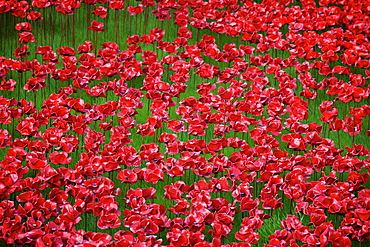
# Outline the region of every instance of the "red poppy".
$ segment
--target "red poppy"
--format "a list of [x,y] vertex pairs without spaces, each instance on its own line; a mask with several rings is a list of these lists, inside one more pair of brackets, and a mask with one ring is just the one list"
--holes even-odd
[[369,150],[361,144],[354,144],[352,149],[351,147],[345,146],[348,152],[347,155],[354,156],[368,156],[369,154]]
[[124,8],[124,1],[122,0],[110,0],[109,3],[108,8],[118,10],[123,10]]
[[6,129],[1,129],[0,132],[0,149],[2,149],[6,147],[11,145],[12,144],[11,139],[12,141],[12,137]]
[[223,139],[212,139],[208,145],[207,146],[206,151],[209,152],[217,152],[221,150],[227,146],[227,139],[225,138],[221,138]]
[[164,176],[164,172],[160,169],[157,168],[153,169],[147,168],[145,168],[143,169],[144,173],[144,181],[150,183],[156,184],[157,183],[161,180],[163,180]]
[[133,233],[129,231],[119,231],[115,233],[114,236],[115,239],[118,240],[117,245],[120,246],[128,246],[134,243],[135,238]]
[[246,242],[248,244],[257,244],[260,237],[259,233],[255,232],[254,229],[247,227],[242,227],[237,233],[236,231],[235,237],[237,240]]
[[121,170],[117,176],[117,179],[121,180],[123,184],[124,183],[129,183],[133,184],[137,182],[138,178],[137,174],[133,171],[132,170],[124,169],[125,170]]
[[37,1],[33,1],[32,4],[33,7],[41,8],[45,8],[50,6],[51,3],[47,1],[43,0],[35,0]]
[[38,130],[37,124],[35,119],[31,117],[27,117],[27,118],[21,120],[17,126],[16,130],[20,132],[21,135],[30,136],[34,136],[37,134]]
[[200,77],[205,78],[211,79],[214,78],[215,74],[215,73],[217,70],[218,69],[217,66],[212,65],[212,66],[208,64],[202,64],[197,70],[196,72]]
[[94,46],[93,46],[91,41],[84,41],[84,44],[78,46],[78,53],[87,53],[93,50],[94,48]]
[[100,32],[104,31],[104,23],[100,22],[98,22],[95,20],[94,19],[91,23],[90,27],[88,27],[88,29],[93,31],[96,32]]
[[34,91],[38,91],[38,90],[46,87],[45,80],[45,78],[36,77],[31,77],[26,81],[28,82],[24,85],[23,89],[29,91],[27,92]]
[[183,122],[179,120],[175,119],[168,121],[168,128],[173,131],[177,133],[183,132],[186,131],[186,127],[185,127]]
[[330,50],[328,51],[323,54],[322,53],[321,59],[322,61],[327,63],[332,62],[338,60],[339,56],[332,50]]
[[66,205],[63,205],[61,214],[55,219],[55,223],[59,224],[62,223],[67,224],[65,225],[71,224],[75,225],[76,224],[82,220],[82,218],[78,215],[80,215],[78,211],[75,208],[75,207],[69,204],[64,204]]
[[181,199],[181,196],[182,192],[176,186],[170,185],[166,185],[164,188],[165,192],[164,197],[171,200],[177,200]]
[[60,175],[57,170],[56,170],[50,166],[46,166],[42,171],[41,169],[42,175],[41,173],[41,178],[47,182],[49,186],[54,187],[55,187],[61,186],[61,179]]
[[307,87],[305,90],[304,88],[304,90],[300,92],[300,95],[308,99],[315,99],[317,97],[317,93],[309,90]]
[[61,247],[64,245],[63,241],[57,236],[56,235],[52,233],[48,233],[48,234],[43,235],[38,238],[37,237],[36,244],[38,246],[46,246]]
[[28,22],[20,22],[22,23],[17,23],[15,27],[16,30],[21,31],[28,31],[28,32],[32,31],[32,25]]
[[97,16],[104,18],[108,17],[107,16],[107,8],[106,8],[102,6],[98,6],[100,7],[96,7],[94,11],[92,13]]
[[97,226],[101,229],[118,228],[121,226],[121,222],[117,214],[102,214],[97,223]]
[[190,235],[188,230],[182,230],[177,228],[173,228],[172,230],[168,232],[166,236],[167,240],[171,243],[171,246],[181,247],[182,246],[188,246],[189,244],[189,235]]
[[66,56],[74,56],[75,54],[74,48],[70,47],[60,46],[62,47],[57,49],[59,55]]
[[226,134],[231,132],[230,126],[224,125],[215,125],[214,128],[214,135],[218,135],[223,136]]
[[175,38],[175,39],[173,43],[178,46],[181,47],[186,47],[188,44],[188,40],[184,37],[179,37]]
[[22,43],[24,43],[35,42],[35,38],[32,33],[28,32],[21,32],[23,33],[18,33],[19,38],[19,42]]
[[142,13],[144,10],[141,4],[138,4],[140,5],[133,7],[135,6],[129,6],[127,9],[127,10],[130,14],[131,15],[136,15]]
[[41,16],[41,13],[37,11],[32,11],[28,13],[27,14],[27,20],[32,20],[34,21],[41,20],[45,19]]
[[27,154],[26,159],[28,161],[27,165],[32,169],[41,170],[45,168],[47,164],[46,158],[44,154],[41,152],[36,152],[34,151]]
[[189,215],[190,213],[189,211],[190,207],[190,203],[186,201],[188,200],[182,199],[178,199],[173,207],[168,209],[170,211],[177,215],[178,214]]
[[140,36],[136,34],[132,35],[128,37],[127,36],[126,43],[129,44],[135,44],[140,42]]
[[0,90],[9,91],[14,91],[15,87],[17,83],[14,79],[10,79],[8,80],[2,80],[0,84]]
[[54,164],[65,164],[65,165],[69,164],[72,160],[72,158],[70,157],[68,157],[68,153],[64,152],[52,152],[49,156],[50,162],[52,162]]

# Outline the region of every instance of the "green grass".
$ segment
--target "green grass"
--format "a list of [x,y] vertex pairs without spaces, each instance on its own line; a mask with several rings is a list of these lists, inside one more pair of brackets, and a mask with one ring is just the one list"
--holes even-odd
[[[95,47],[93,51],[96,55],[103,42],[114,42],[118,44],[121,50],[126,50],[126,37],[135,34],[148,34],[150,30],[156,27],[166,31],[163,41],[172,42],[177,36],[177,26],[173,24],[173,20],[159,21],[151,13],[154,7],[144,8],[144,13],[131,17],[127,11],[120,11],[108,10],[108,17],[104,19],[92,15],[93,6],[82,4],[75,14],[70,16],[58,13],[52,8],[39,9],[45,19],[44,21],[29,21],[33,26],[33,33],[36,38],[36,43],[28,43],[31,53],[26,59],[30,60],[37,59],[41,62],[41,56],[33,53],[38,46],[52,45],[54,51],[61,46],[67,46],[76,48],[86,40],[92,41]],[[306,99],[309,104],[309,117],[303,123],[317,122],[323,125],[323,132],[322,137],[331,139],[335,142],[335,146],[342,149],[355,143],[360,143],[370,149],[368,137],[364,134],[369,125],[365,125],[360,135],[353,137],[342,131],[335,133],[328,130],[328,124],[319,121],[320,114],[318,107],[322,101],[331,100],[335,97],[322,91],[318,91],[318,97],[312,100]],[[27,92],[22,90],[27,78],[31,77],[31,72],[20,73],[12,71],[7,75],[7,79],[13,78],[18,82],[14,92],[0,92],[6,98],[25,99],[33,102],[39,111],[42,104],[52,93],[56,93],[60,87],[65,87],[71,84],[72,80],[61,82],[48,77],[46,81],[47,87],[36,92]],[[140,188],[155,187],[157,191],[157,198],[150,202],[164,205],[168,208],[173,206],[173,202],[163,198],[164,192],[163,187],[181,179],[190,185],[202,179],[190,171],[186,171],[185,176],[180,178],[173,178],[166,175],[164,180],[155,185],[141,181],[133,185],[122,184],[116,177],[119,172],[115,171],[103,175],[112,179],[117,187],[122,190],[121,196],[117,197],[122,213],[126,206],[122,199],[129,188]],[[19,43],[17,41],[17,32],[13,27],[21,20],[7,13],[0,15],[0,55],[9,58],[15,58],[12,54]],[[281,229],[280,222],[289,214],[295,214],[289,201],[283,196],[284,207],[274,211],[273,217],[264,221],[264,225],[258,230],[261,237],[259,246],[268,242],[268,236],[276,230]],[[177,106],[169,108],[170,119],[180,118],[175,111],[178,106],[180,101],[191,96],[200,97],[196,92],[196,85],[204,81],[215,83],[216,79],[202,79],[191,70],[187,90],[176,100]],[[155,135],[143,137],[135,133],[136,129],[131,129],[132,145],[137,151],[143,143],[154,143],[162,132],[173,133],[164,122],[164,126],[156,131]],[[123,226],[117,229],[100,230],[96,225],[97,217],[86,213],[81,216],[83,220],[76,227],[88,231],[97,231],[112,234],[120,230],[129,230]],[[77,89],[78,93],[71,96],[81,98],[87,103],[100,105],[107,101],[117,101],[118,97],[111,92],[107,93],[107,98],[96,98],[85,94],[83,90]],[[237,45],[247,45],[256,46],[237,37],[229,37],[223,34],[216,34],[218,48],[222,51],[223,45],[233,43]],[[358,102],[343,103],[338,101],[334,104],[339,110],[339,118],[344,119],[349,113],[349,107],[358,107],[369,103],[369,99]],[[143,109],[137,109],[138,113],[135,118],[137,124],[142,124],[150,117],[149,106],[151,101],[144,97],[140,99],[143,104]],[[213,137],[214,124],[208,124],[207,135],[202,137],[191,136],[186,133],[179,133],[177,139],[185,142],[192,139],[203,139],[208,143]],[[243,216],[240,212],[235,215],[233,230],[223,242],[228,243],[235,242],[235,232],[239,231]],[[196,44],[204,34],[212,35],[211,30],[201,30],[189,27],[193,33],[193,37],[188,44]],[[105,23],[105,32],[95,33],[87,29],[93,19]],[[77,152],[72,153],[72,163],[67,167],[71,167],[80,159],[79,155],[83,152],[83,136],[72,132],[68,133],[78,136],[81,145]],[[20,134],[15,129],[20,120],[13,120],[12,124],[6,125],[2,124],[1,128],[8,129],[13,138],[21,138]],[[142,49],[155,51],[158,55],[158,62],[164,56],[169,55],[157,48],[155,44],[141,44]],[[225,137],[238,137],[246,140],[251,147],[256,146],[248,134],[243,134],[232,131]],[[204,57],[204,62],[224,68],[231,66],[229,63],[217,62],[208,57]],[[109,143],[111,133],[99,129],[95,122],[90,125],[91,130],[102,132],[106,136],[105,144]],[[128,82],[128,86],[134,88],[142,88],[142,76]],[[275,57],[288,57],[288,52],[272,49],[268,53]],[[231,203],[234,199],[230,193],[212,193],[212,197],[223,197]],[[161,80],[171,83],[169,76],[174,73],[166,69]],[[313,68],[311,72],[318,82],[327,77],[319,74]],[[284,70],[295,79],[298,75],[291,67]],[[254,183],[256,197],[264,183]],[[112,119],[114,127],[118,125],[118,116],[106,118],[107,122]],[[222,151],[228,157],[237,150],[228,148]],[[290,156],[299,154],[286,148],[286,144],[282,143],[280,148],[288,150]],[[119,76],[92,82],[89,84],[96,85],[103,81],[110,81]],[[272,87],[276,87],[277,83],[273,76],[268,76]],[[136,2],[132,0],[126,0],[125,6],[136,6]],[[167,244],[165,231],[158,235],[164,240],[163,244]],[[295,92],[297,96],[302,89],[298,81]],[[304,223],[308,223],[307,216],[297,215]],[[5,157],[7,149],[1,149],[0,157]],[[179,154],[175,156],[164,154],[165,159],[169,157],[180,158]],[[164,153],[165,145],[159,143],[161,152]],[[228,85],[221,84],[212,92],[216,94],[219,86],[228,87]],[[174,218],[174,213],[167,212],[168,218]],[[31,171],[26,176],[35,176],[35,171]],[[364,71],[351,68],[356,74]],[[50,127],[53,121],[49,121],[49,125],[40,130]],[[369,116],[363,122],[370,122]],[[211,237],[207,235],[206,240],[211,241]],[[56,68],[61,68],[62,64],[58,64]],[[355,242],[354,242],[354,246],[362,246]],[[137,54],[136,59],[142,60]],[[282,118],[288,118],[286,113]],[[145,162],[141,167],[146,167]],[[283,133],[289,133],[285,129]],[[246,55],[246,60],[250,59]],[[268,116],[265,111],[264,116]],[[280,140],[280,136],[275,138]],[[366,187],[370,188],[367,183]],[[46,192],[42,191],[45,196]],[[169,67],[165,65],[165,69]]]

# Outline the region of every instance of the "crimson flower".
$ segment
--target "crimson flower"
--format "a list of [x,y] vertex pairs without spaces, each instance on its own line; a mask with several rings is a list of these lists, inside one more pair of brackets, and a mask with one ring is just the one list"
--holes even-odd
[[100,22],[98,22],[95,20],[94,19],[91,23],[91,24],[88,28],[88,29],[93,31],[96,32],[100,32],[104,31],[104,23]]
[[65,164],[65,165],[69,164],[72,160],[72,158],[70,157],[68,157],[68,153],[64,152],[52,152],[49,156],[49,160],[54,164]]
[[94,11],[92,13],[97,16],[104,18],[108,17],[107,16],[107,8],[106,8],[102,6],[98,6],[100,7],[96,7]]
[[19,42],[22,43],[24,43],[35,42],[35,38],[32,33],[28,32],[21,32],[23,33],[18,33],[19,38]]
[[84,41],[84,44],[79,45],[78,48],[78,53],[87,53],[93,50],[94,48],[94,46],[93,46],[91,41]]
[[32,25],[28,22],[20,22],[22,23],[17,23],[15,27],[16,30],[21,31],[28,31],[28,32],[32,31]]
[[157,183],[161,180],[163,180],[164,176],[164,172],[160,169],[156,168],[152,169],[148,167],[143,169],[144,171],[144,181],[150,183],[156,184]]
[[43,235],[38,238],[37,237],[36,244],[39,246],[45,246],[60,247],[64,246],[63,242],[62,241],[59,237],[54,234],[50,233]]
[[45,19],[41,16],[41,13],[37,11],[32,11],[28,13],[27,14],[27,20],[32,20],[34,21],[41,20]]
[[140,5],[133,7],[135,6],[129,6],[127,9],[127,10],[130,14],[131,15],[136,15],[142,13],[144,10],[141,4],[138,4]]
[[5,79],[0,82],[0,90],[7,91],[14,91],[15,87],[17,83],[14,79],[5,80]]
[[121,222],[117,214],[112,214],[104,213],[99,219],[97,223],[97,226],[101,229],[117,228],[121,226]]
[[107,6],[111,9],[119,10],[123,10],[124,8],[124,1],[122,0],[110,0],[109,3],[111,3]]
[[191,39],[192,37],[192,32],[188,29],[184,27],[180,27],[178,30],[177,35],[181,37],[183,37],[187,39]]
[[188,246],[189,244],[189,234],[190,234],[188,230],[182,230],[177,228],[173,228],[170,232],[168,232],[166,236],[167,240],[172,244],[170,245],[178,247],[184,246]]
[[123,170],[121,170],[117,176],[117,179],[121,180],[123,184],[124,183],[129,183],[133,184],[137,182],[138,178],[138,176],[133,170],[125,169]]

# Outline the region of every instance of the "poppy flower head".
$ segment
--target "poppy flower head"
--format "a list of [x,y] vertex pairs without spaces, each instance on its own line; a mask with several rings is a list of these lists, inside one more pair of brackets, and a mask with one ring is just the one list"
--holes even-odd
[[49,155],[49,157],[50,161],[54,164],[65,164],[65,165],[70,163],[72,159],[71,157],[68,157],[68,153],[64,152],[54,152]]
[[179,37],[183,37],[187,39],[191,39],[192,37],[192,32],[188,29],[184,27],[180,27],[178,30],[177,34]]
[[22,43],[36,42],[34,41],[36,40],[32,33],[28,32],[21,32],[23,33],[18,33],[19,38],[19,42]]
[[15,87],[17,83],[14,79],[5,80],[5,79],[0,82],[0,90],[7,91],[14,91]]
[[133,7],[135,6],[129,6],[127,9],[127,10],[130,14],[131,15],[136,15],[141,13],[145,11],[144,10],[141,4],[138,4],[140,5]]
[[153,35],[154,35],[156,41],[161,41],[163,37],[165,34],[165,30],[157,28],[153,28],[155,29],[150,30],[150,34]]
[[36,11],[32,11],[28,13],[27,14],[27,20],[34,20],[32,21],[42,20],[44,19],[41,14],[40,12]]
[[95,20],[94,19],[91,23],[91,25],[87,28],[90,30],[96,32],[100,32],[104,31],[104,23],[100,22],[98,22]]
[[70,47],[68,47],[62,46],[62,47],[57,49],[59,55],[66,56],[74,56],[75,54],[74,48]]
[[29,32],[32,31],[32,25],[28,22],[20,22],[22,23],[17,23],[15,27],[16,30],[21,31],[25,31]]
[[93,46],[91,41],[84,41],[84,44],[79,45],[78,47],[78,51],[79,55],[81,53],[87,53],[93,50],[94,48],[94,46]]
[[107,16],[107,8],[106,8],[102,6],[98,6],[100,7],[96,7],[94,11],[92,12],[93,14],[102,18],[106,18]]
[[137,175],[134,171],[126,169],[125,170],[121,170],[119,174],[117,175],[117,179],[118,179],[122,181],[122,183],[129,183],[133,184],[138,180],[138,176]]
[[108,7],[111,9],[120,10],[124,10],[124,1],[122,0],[110,0],[109,3]]

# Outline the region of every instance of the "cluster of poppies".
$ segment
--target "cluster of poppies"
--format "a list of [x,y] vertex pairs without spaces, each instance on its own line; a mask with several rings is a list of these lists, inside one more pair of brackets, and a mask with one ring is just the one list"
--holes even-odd
[[[135,6],[125,7],[123,0],[73,0],[51,1],[35,0],[31,1],[0,1],[0,13],[10,12],[14,16],[27,19],[16,24],[20,44],[13,52],[15,59],[0,56],[0,90],[13,91],[21,86],[27,93],[46,89],[50,80],[71,83],[44,99],[40,109],[31,101],[0,96],[0,149],[6,150],[0,165],[0,238],[8,244],[30,244],[38,246],[187,246],[244,247],[260,244],[267,246],[351,246],[353,241],[368,242],[370,237],[370,190],[367,186],[370,166],[369,151],[366,144],[348,143],[343,150],[324,133],[324,129],[354,136],[369,137],[370,106],[362,103],[369,97],[370,60],[370,1],[303,0],[298,7],[294,0],[264,1],[259,4],[252,1],[158,1],[144,0]],[[160,20],[172,20],[178,26],[176,39],[168,41],[164,39],[165,31],[157,27],[142,35],[132,34],[127,39],[125,48],[111,41],[98,44],[88,41],[75,47],[37,46],[36,59],[30,60],[28,42],[36,42],[30,21],[46,21],[35,8],[55,7],[62,14],[72,15],[82,3],[96,6],[92,13],[100,18],[107,18],[107,8],[137,15],[149,9]],[[290,213],[266,242],[261,243],[259,230],[278,208],[290,208]],[[87,214],[97,217],[96,226],[101,229],[123,228],[113,234],[81,230],[77,226]],[[133,147],[133,133],[142,137],[155,136],[156,143],[141,143],[139,148]],[[228,43],[220,47],[216,38],[222,35],[241,39],[243,44]],[[210,30],[214,35],[204,35],[193,44],[193,28]],[[106,98],[109,93],[116,98],[100,104],[87,102],[86,97]],[[341,117],[338,104],[354,102],[347,116]],[[89,31],[104,32],[104,24],[93,19]],[[12,71],[33,74],[23,83],[12,75]],[[315,102],[320,123],[310,121],[312,114],[308,108]],[[157,186],[168,177],[180,179],[164,185],[161,195]],[[146,106],[148,117],[142,122],[138,121],[138,115]],[[141,80],[142,88],[129,87],[131,80]],[[171,208],[153,201],[158,198],[169,201]],[[115,181],[136,187],[122,191],[122,186]],[[309,217],[309,224],[304,224],[297,215]],[[234,242],[225,244],[234,228]],[[146,50],[147,44],[156,44],[157,50]],[[316,99],[324,93],[327,100],[317,103]],[[284,57],[274,57],[274,51],[283,51]],[[192,181],[187,180],[189,171],[198,179]],[[234,224],[236,217],[243,217],[240,226]],[[196,91],[189,93],[190,83],[195,83]],[[78,161],[72,162],[74,153],[79,153]],[[231,195],[232,202],[219,195]],[[4,128],[13,123],[14,131]],[[212,235],[212,242],[206,242],[207,235]],[[340,222],[328,221],[331,215]],[[225,149],[234,151],[226,156]]]

